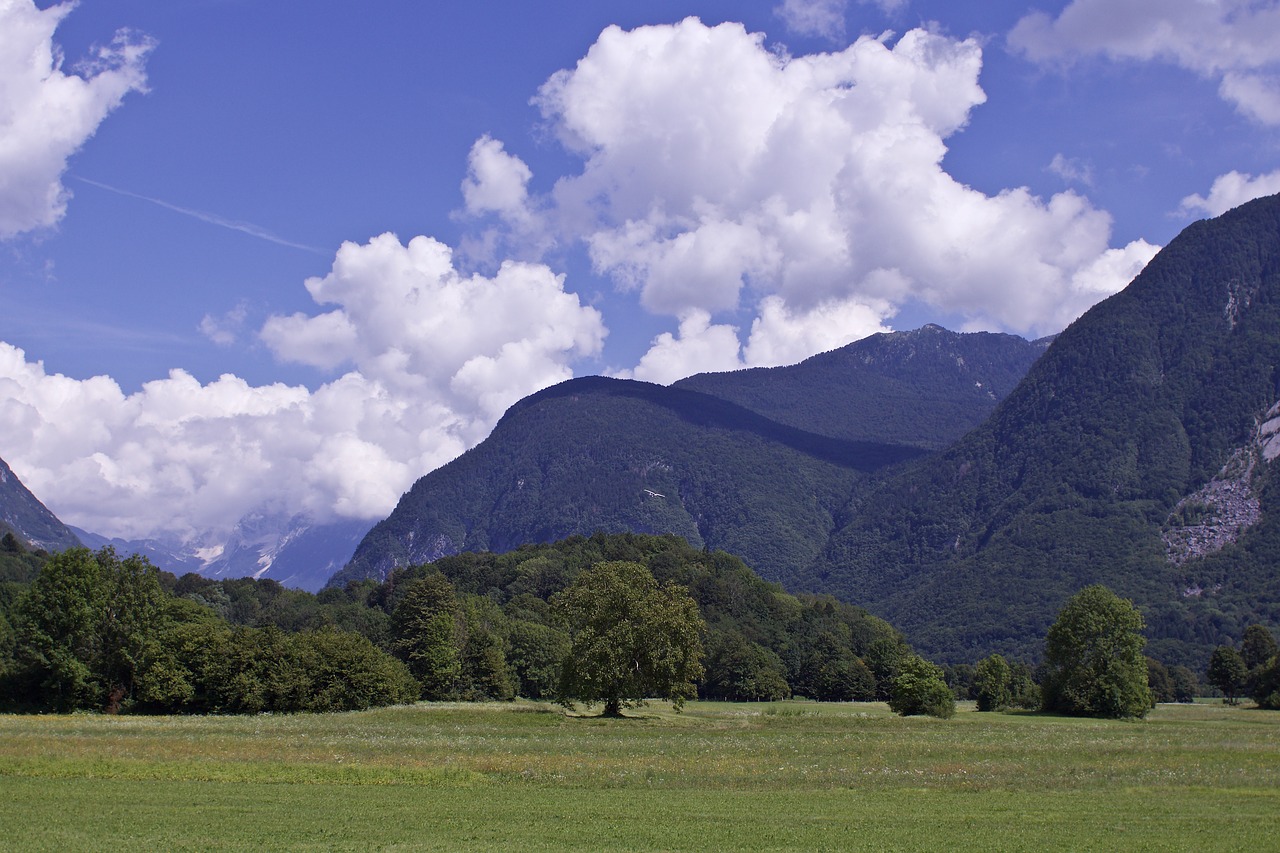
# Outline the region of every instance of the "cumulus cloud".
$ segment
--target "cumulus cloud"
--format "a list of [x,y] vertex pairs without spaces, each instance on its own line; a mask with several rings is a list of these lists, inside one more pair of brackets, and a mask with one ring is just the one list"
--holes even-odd
[[5,458],[29,486],[64,519],[97,532],[128,537],[226,531],[248,511],[306,512],[321,520],[337,516],[370,519],[385,516],[417,477],[442,465],[482,439],[502,412],[520,397],[571,376],[570,360],[599,351],[605,331],[598,313],[563,291],[562,280],[540,265],[506,264],[493,278],[465,277],[453,270],[449,248],[425,236],[404,244],[389,234],[362,244],[344,244],[329,275],[306,282],[317,302],[337,307],[321,314],[270,317],[260,334],[281,358],[348,371],[315,390],[279,384],[257,387],[229,374],[205,385],[179,369],[127,396],[108,376],[79,380],[49,373],[14,346],[0,343],[0,433],[6,436]]
[[528,195],[527,186],[532,177],[531,169],[519,158],[506,152],[503,144],[486,135],[475,142],[468,156],[468,173],[461,187],[467,212],[476,215],[493,212],[508,219],[519,221],[528,217]]
[[745,366],[775,366],[796,363],[816,353],[832,350],[873,334],[891,331],[883,322],[892,309],[883,301],[867,304],[854,300],[833,300],[819,304],[804,312],[792,311],[780,297],[770,296],[761,301],[759,316],[753,322],[744,357]]
[[1207,198],[1197,194],[1189,195],[1182,200],[1181,209],[1182,214],[1191,214],[1201,212],[1209,216],[1217,216],[1248,201],[1265,196],[1280,193],[1280,169],[1272,172],[1256,176],[1233,171],[1215,178]]
[[713,351],[719,365],[731,349],[718,318],[752,312],[751,338],[737,357],[761,364],[880,329],[904,302],[915,300],[966,319],[969,326],[1038,334],[1057,331],[1100,298],[1125,286],[1156,250],[1141,240],[1121,249],[1110,248],[1111,217],[1072,191],[1042,199],[1019,187],[989,196],[955,181],[942,167],[948,137],[962,130],[985,95],[977,82],[983,58],[979,44],[917,28],[895,41],[864,37],[840,52],[791,57],[772,50],[737,23],[706,27],[692,18],[675,25],[605,30],[576,67],[554,74],[534,101],[565,147],[583,159],[582,171],[558,180],[547,204],[566,239],[578,235],[585,243],[596,271],[635,291],[648,311],[680,318],[680,333],[659,336],[636,376],[670,376],[679,355],[687,372],[712,367],[692,361]]
[[678,334],[662,333],[655,338],[651,347],[634,370],[623,372],[621,376],[662,384],[668,384],[696,372],[712,372],[732,370],[742,367],[737,329],[730,325],[712,324],[710,314],[694,308],[681,319]]
[[96,48],[93,56],[77,65],[77,74],[63,71],[64,58],[52,39],[56,29],[75,4],[65,3],[41,10],[30,0],[0,0],[0,141],[0,239],[55,225],[63,216],[70,193],[61,182],[69,159],[94,133],[106,116],[121,103],[127,92],[145,89],[144,59],[153,46],[151,39],[123,30],[117,33],[110,45]]
[[429,396],[461,417],[476,419],[475,430],[483,430],[522,395],[570,377],[569,359],[599,353],[606,332],[600,314],[563,289],[564,280],[544,265],[507,261],[491,279],[480,275],[464,276],[455,269],[450,247],[423,235],[402,244],[393,234],[384,234],[364,244],[344,243],[328,276],[308,279],[306,287],[318,304],[340,306],[320,315],[272,316],[262,328],[261,338],[282,359],[330,370],[346,364],[399,394]]
[[1197,0],[1073,0],[1056,18],[1039,11],[1028,14],[1010,31],[1009,44],[1033,61],[1046,64],[1068,63],[1082,56],[1101,55],[1115,60],[1165,61],[1219,82],[1219,94],[1244,114],[1264,124],[1280,124],[1280,3],[1251,0],[1222,0],[1216,3]]

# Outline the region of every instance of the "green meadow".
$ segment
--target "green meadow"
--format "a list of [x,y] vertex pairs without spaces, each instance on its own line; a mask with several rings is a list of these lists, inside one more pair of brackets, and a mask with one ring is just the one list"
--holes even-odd
[[880,704],[759,703],[753,704],[690,703],[679,715],[660,703],[633,710],[622,721],[567,714],[552,706],[519,702],[498,704],[424,704],[345,714],[218,717],[0,716],[0,848],[16,850],[382,849],[659,850],[745,849],[1212,850],[1274,849],[1280,832],[1280,714],[1208,704],[1160,706],[1142,721],[1122,722],[1013,713],[979,714],[966,704],[952,720],[896,717]]

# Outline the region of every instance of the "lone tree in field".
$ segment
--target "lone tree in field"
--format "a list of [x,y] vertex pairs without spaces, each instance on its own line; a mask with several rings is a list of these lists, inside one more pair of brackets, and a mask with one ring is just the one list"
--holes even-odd
[[1012,670],[1005,658],[997,653],[977,663],[973,680],[977,701],[977,710],[986,712],[1007,710],[1013,702],[1012,689]]
[[1206,677],[1210,684],[1218,689],[1224,694],[1227,704],[1238,704],[1238,699],[1247,684],[1249,672],[1241,655],[1236,649],[1230,646],[1218,646],[1212,654]]
[[1145,716],[1152,706],[1146,660],[1143,654],[1142,617],[1131,602],[1120,598],[1105,586],[1093,585],[1082,590],[1067,602],[1045,638],[1046,677],[1043,686],[1043,710],[1078,716],[1120,718]]
[[916,655],[912,654],[903,658],[898,672],[893,681],[889,703],[890,709],[902,716],[927,715],[944,719],[950,719],[955,714],[955,699],[944,678],[942,668]]
[[631,562],[602,562],[583,572],[571,585],[552,599],[557,619],[570,635],[570,648],[562,666],[557,700],[570,709],[575,701],[604,703],[603,716],[621,716],[622,709],[651,697],[671,699],[678,710],[686,699],[696,696],[695,682],[703,675],[701,634],[705,627],[696,604],[684,587],[670,583],[660,587],[646,566]]

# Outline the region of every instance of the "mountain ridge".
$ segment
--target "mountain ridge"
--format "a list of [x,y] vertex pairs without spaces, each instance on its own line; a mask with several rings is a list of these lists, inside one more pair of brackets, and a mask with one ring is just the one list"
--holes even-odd
[[4,460],[0,458],[0,534],[10,531],[37,549],[55,551],[80,545],[80,541],[73,531],[60,521],[22,482]]
[[[769,580],[786,567],[810,563],[837,522],[855,482],[926,453],[929,446],[978,423],[995,406],[995,393],[973,377],[1025,372],[1044,347],[1010,336],[953,333],[933,327],[919,332],[897,333],[841,348],[851,357],[834,371],[829,366],[836,355],[783,368],[699,376],[689,383],[670,386],[601,377],[580,377],[538,392],[514,404],[483,443],[415,483],[388,518],[376,525],[331,586],[362,577],[383,577],[392,569],[468,550],[506,551],[524,544],[603,532],[674,533],[695,545],[735,552]],[[805,407],[784,405],[787,423],[756,410],[780,411],[749,386],[763,374],[773,388],[819,383],[828,392]],[[926,354],[945,370],[927,369],[901,379],[865,379],[870,370],[893,374],[881,362],[905,341],[911,353]],[[886,430],[883,404],[864,395],[866,386],[887,384],[902,398],[922,388],[911,411]]]
[[[1181,591],[1214,586],[1198,577],[1210,555],[1176,567],[1168,560],[1161,533],[1179,501],[1211,482],[1234,453],[1250,444],[1258,419],[1280,396],[1280,197],[1270,197],[1184,229],[1125,290],[1096,306],[1065,330],[985,423],[942,453],[857,499],[847,525],[833,536],[821,560],[789,582],[838,595],[857,589],[858,603],[899,626],[926,651],[944,656],[969,649],[1013,651],[1044,630],[1060,602],[1081,586],[1103,581],[1144,609],[1155,648],[1170,662],[1199,663],[1207,647],[1236,638],[1249,620],[1277,624],[1279,598],[1237,590],[1212,602],[1186,600]],[[1242,539],[1275,527],[1269,470],[1261,470],[1262,518]],[[1265,569],[1253,563],[1246,586],[1258,593],[1268,588]]]

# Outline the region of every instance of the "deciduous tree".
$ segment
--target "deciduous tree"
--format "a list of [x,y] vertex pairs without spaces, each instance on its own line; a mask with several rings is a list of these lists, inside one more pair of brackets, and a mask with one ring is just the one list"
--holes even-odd
[[954,695],[946,683],[942,669],[936,665],[912,653],[902,660],[897,674],[894,678],[889,704],[891,709],[902,716],[925,715],[946,719],[954,715],[955,709]]
[[1012,701],[1011,685],[1013,672],[1004,657],[998,654],[994,654],[976,664],[974,678],[974,687],[977,703],[977,711],[999,711],[1007,709]]
[[1093,585],[1082,590],[1067,602],[1045,638],[1046,675],[1043,686],[1043,705],[1045,710],[1072,715],[1116,718],[1143,717],[1152,708],[1146,661],[1144,654],[1143,618],[1130,601],[1120,598],[1105,586]]
[[557,701],[571,708],[575,701],[604,703],[604,716],[620,716],[622,708],[650,697],[671,699],[679,709],[684,700],[696,696],[695,683],[703,674],[701,635],[705,628],[697,606],[684,587],[670,583],[660,587],[649,570],[637,562],[602,562],[582,572],[572,584],[553,599],[556,616],[570,637],[570,648],[562,667]]
[[1237,704],[1240,695],[1246,684],[1248,677],[1248,670],[1240,653],[1233,647],[1224,645],[1216,648],[1211,656],[1207,674],[1208,682],[1223,693],[1228,704]]
[[392,651],[405,662],[422,685],[422,698],[435,700],[452,698],[461,672],[458,636],[458,606],[452,585],[439,573],[409,581],[391,615]]
[[144,558],[136,555],[122,560],[110,546],[95,553],[83,548],[69,549],[49,559],[19,605],[15,655],[34,691],[33,705],[62,711],[83,708],[115,712],[132,702],[135,683],[147,666],[167,598],[160,584],[158,570]]

